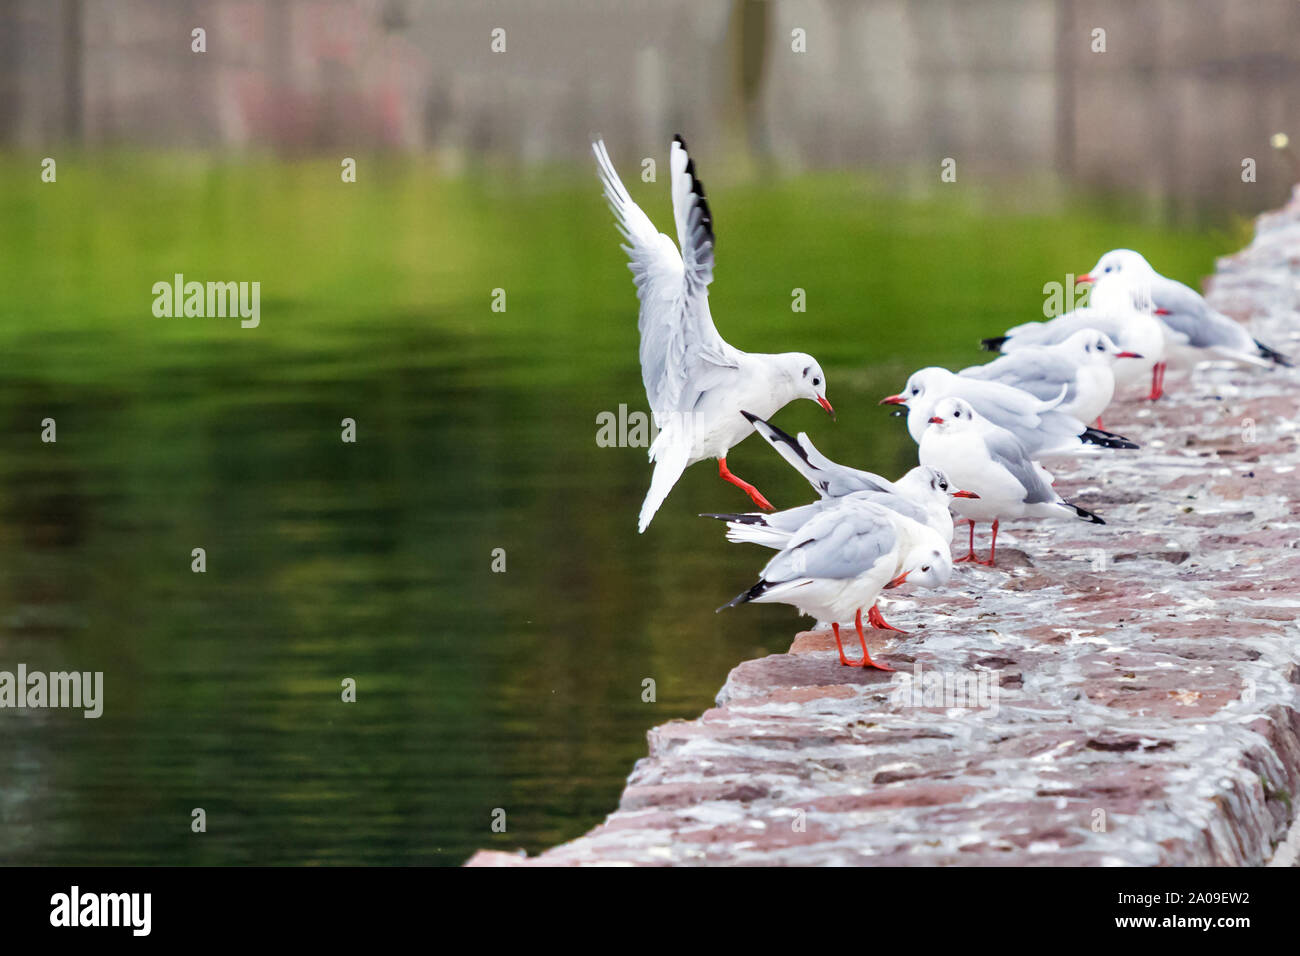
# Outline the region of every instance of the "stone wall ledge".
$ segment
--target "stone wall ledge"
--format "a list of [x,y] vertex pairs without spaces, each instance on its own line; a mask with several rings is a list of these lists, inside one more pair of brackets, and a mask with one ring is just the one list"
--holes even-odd
[[[1213,366],[1167,379],[1167,397],[1156,404],[1136,400],[1111,408],[1107,424],[1144,444],[1139,452],[1051,462],[1061,493],[1103,513],[1109,524],[1015,523],[1002,530],[998,569],[960,565],[947,591],[914,593],[882,605],[889,620],[914,632],[903,637],[875,631],[871,651],[913,678],[840,667],[829,633],[801,632],[788,652],[742,663],[731,672],[713,707],[695,720],[669,722],[648,732],[649,752],[632,771],[618,809],[587,835],[533,857],[483,850],[468,865],[676,864],[1029,865],[1254,865],[1295,860],[1295,796],[1300,793],[1300,560],[1300,371]],[[1220,261],[1208,284],[1210,301],[1280,351],[1300,356],[1300,188],[1287,207],[1261,217],[1251,246]],[[996,707],[925,696],[929,674],[997,681]]]

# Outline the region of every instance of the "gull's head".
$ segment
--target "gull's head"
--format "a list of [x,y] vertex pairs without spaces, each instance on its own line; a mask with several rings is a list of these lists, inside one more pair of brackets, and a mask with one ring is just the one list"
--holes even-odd
[[1076,332],[1062,343],[1062,347],[1081,365],[1088,365],[1112,367],[1117,359],[1130,358],[1143,358],[1141,354],[1131,351],[1120,349],[1111,338],[1101,331],[1090,329],[1084,329]]
[[944,431],[953,432],[968,430],[976,425],[979,417],[970,404],[961,398],[949,396],[936,403],[929,419],[928,424]]
[[928,546],[920,546],[913,549],[904,560],[902,577],[907,583],[919,587],[933,588],[943,586],[949,581],[952,571],[952,555],[945,550]]
[[946,509],[948,500],[955,497],[978,498],[976,494],[955,487],[941,470],[926,466],[919,466],[912,469],[895,483],[905,496],[920,501],[930,498],[937,499]]
[[1110,366],[1119,350],[1108,336],[1096,329],[1082,329],[1075,332],[1061,343],[1060,349],[1077,365],[1092,366]]
[[949,370],[938,367],[929,367],[913,373],[900,393],[882,399],[879,404],[900,404],[904,405],[921,401],[928,391],[937,391],[954,375]]
[[1089,272],[1076,278],[1076,283],[1101,283],[1104,279],[1108,282],[1121,278],[1132,281],[1142,280],[1154,275],[1154,271],[1145,258],[1138,252],[1128,249],[1115,249],[1104,254]]
[[787,353],[781,356],[785,368],[793,383],[796,396],[817,402],[834,420],[836,413],[826,397],[826,376],[818,362],[811,356],[805,353]]

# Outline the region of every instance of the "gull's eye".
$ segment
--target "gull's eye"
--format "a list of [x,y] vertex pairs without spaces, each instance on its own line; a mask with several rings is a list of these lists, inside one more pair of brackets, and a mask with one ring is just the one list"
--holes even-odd
[[923,572],[921,573],[926,573],[930,570],[930,566],[926,565],[927,566],[922,566],[920,570]]
[[815,386],[818,386],[822,383],[818,377],[814,377],[811,383]]
[[944,491],[948,490],[948,483],[945,481],[940,481],[939,488]]
[[915,396],[920,394],[920,387],[912,387],[911,394]]

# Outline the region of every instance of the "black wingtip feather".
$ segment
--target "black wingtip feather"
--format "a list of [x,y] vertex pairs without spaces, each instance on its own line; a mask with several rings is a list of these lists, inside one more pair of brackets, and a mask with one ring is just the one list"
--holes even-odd
[[980,343],[982,349],[993,352],[1000,352],[1002,347],[1010,336],[1000,336],[998,337],[991,337],[982,339]]
[[1088,520],[1092,523],[1104,525],[1106,523],[1101,517],[1094,513],[1066,501],[1066,506],[1072,508],[1080,518]]
[[759,514],[741,513],[702,513],[697,516],[742,524],[753,525],[766,525],[766,520],[765,516]]
[[1140,446],[1125,437],[1111,432],[1089,427],[1079,437],[1082,442],[1112,449],[1138,449]]
[[700,222],[709,243],[716,243],[711,210],[706,198],[705,190],[702,183],[696,175],[695,164],[684,139],[680,134],[674,134],[674,142],[680,145],[683,150],[687,155],[687,163],[684,171],[691,177],[692,191],[697,197],[701,214]]
[[770,429],[775,439],[787,445],[807,464],[811,467],[815,467],[809,460],[807,454],[796,439],[770,422],[763,419],[746,411],[742,410],[742,414],[752,423],[760,423]]
[[760,596],[768,589],[769,585],[768,581],[760,580],[750,588],[735,597],[730,601],[714,610],[716,613],[728,608],[737,606],[741,604],[746,603]]
[[1259,350],[1261,357],[1265,358],[1282,367],[1294,367],[1293,363],[1283,354],[1265,345],[1257,340],[1254,340],[1255,344]]

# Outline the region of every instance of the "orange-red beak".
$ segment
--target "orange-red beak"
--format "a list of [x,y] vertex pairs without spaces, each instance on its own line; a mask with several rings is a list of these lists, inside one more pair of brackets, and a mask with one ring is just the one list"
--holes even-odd
[[1116,358],[1135,358],[1139,359],[1144,357],[1141,354],[1129,351],[1123,351],[1116,353]]
[[1075,285],[1092,283],[1096,280],[1089,274],[1085,273],[1076,277],[1075,281]]
[[823,396],[818,396],[817,401],[830,416],[834,421],[836,417],[834,409],[828,401]]
[[941,424],[945,421],[943,419],[937,416],[932,416],[928,421],[928,423],[937,424]]
[[893,579],[883,586],[886,589],[892,589],[902,584],[906,581],[909,572],[904,572],[904,573]]
[[896,405],[905,404],[906,400],[905,395],[897,394],[882,399],[878,404],[883,405]]
[[953,493],[953,497],[973,499],[977,499],[981,496],[973,492],[966,490],[960,490]]

